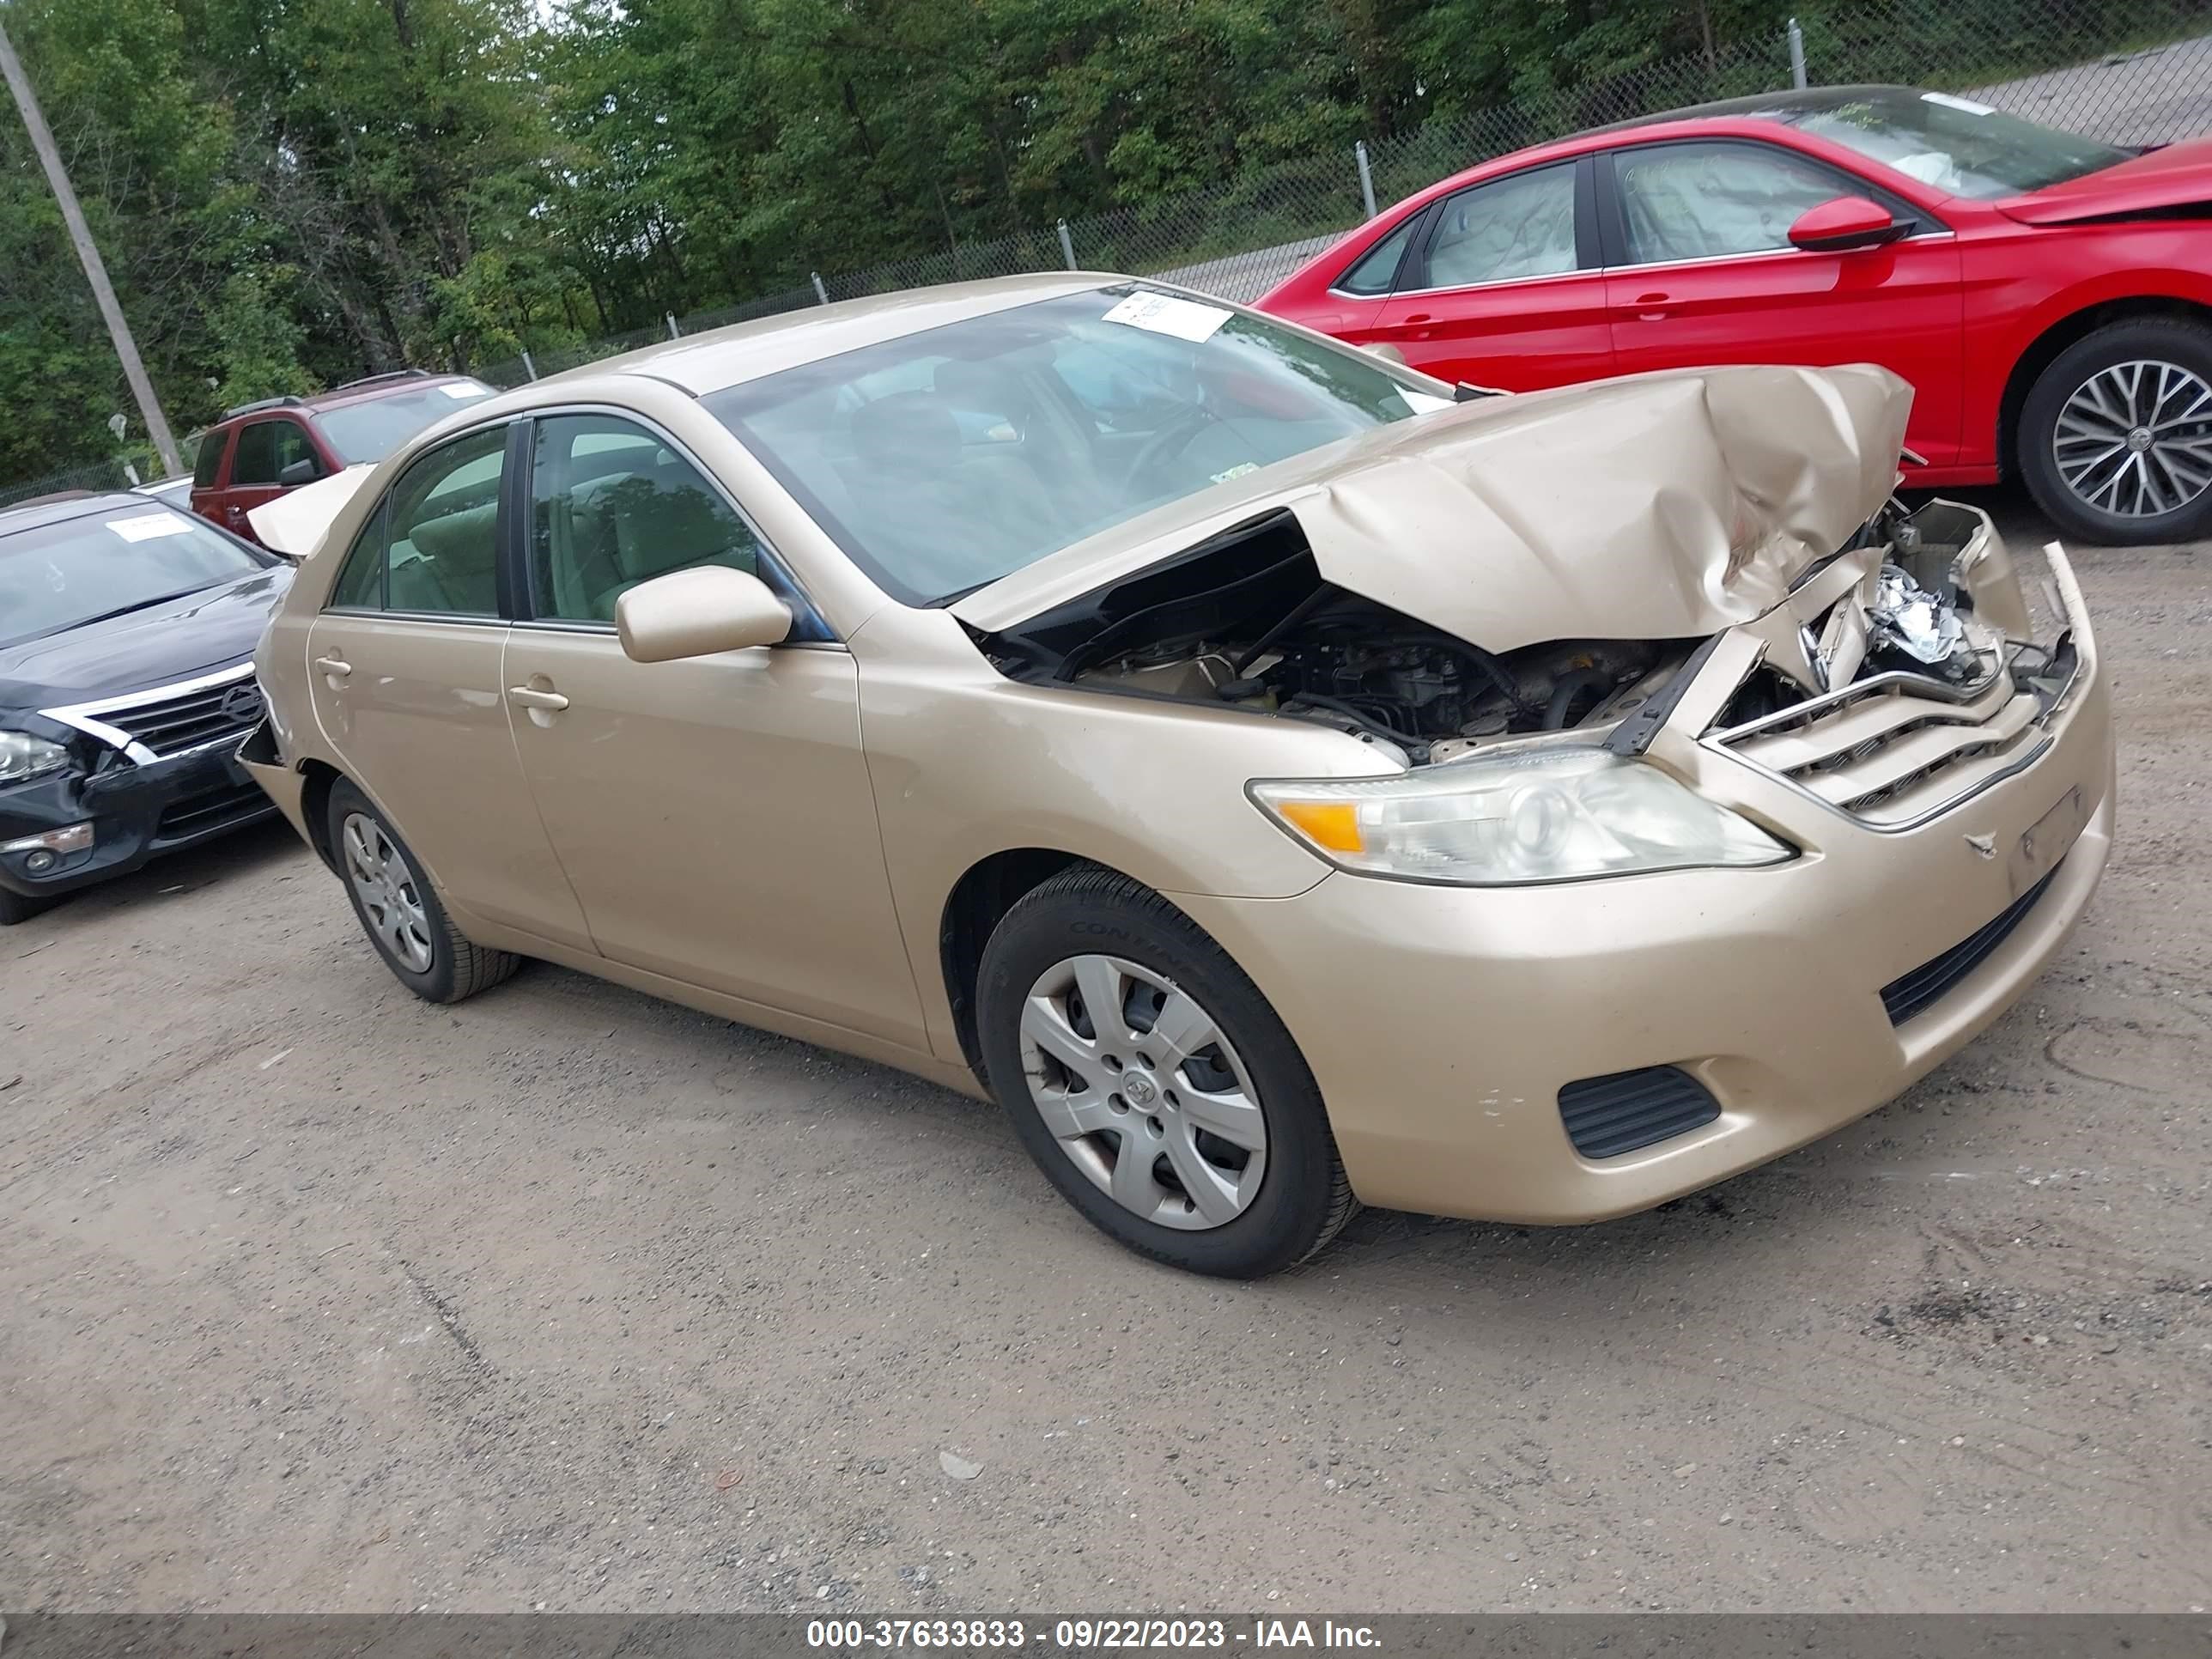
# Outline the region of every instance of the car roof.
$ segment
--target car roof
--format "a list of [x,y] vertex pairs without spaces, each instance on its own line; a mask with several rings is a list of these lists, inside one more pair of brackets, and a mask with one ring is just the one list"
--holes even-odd
[[317,392],[273,397],[235,406],[226,411],[210,430],[247,417],[292,411],[311,414],[326,410],[455,382],[473,380],[475,377],[449,373],[404,370],[368,376]]
[[78,492],[0,509],[0,536],[123,507],[143,512],[148,509],[148,498],[133,491]]
[[[1088,292],[1135,279],[1111,273],[1069,271],[1030,274],[923,288],[816,306],[654,344],[548,377],[521,390],[533,393],[576,380],[622,373],[658,379],[697,397],[857,349],[1056,296]],[[518,406],[539,400],[518,397]]]
[[1613,136],[1644,128],[1709,119],[1784,118],[1805,115],[1870,101],[1903,100],[1917,101],[1921,95],[1912,88],[1892,85],[1863,84],[1804,88],[1786,88],[1701,104],[1583,130],[1571,137],[1577,140]]
[[1688,106],[1592,127],[1481,161],[1441,179],[1393,205],[1395,209],[1427,203],[1464,186],[1542,162],[1560,161],[1611,148],[1639,135],[1668,133],[1683,127],[1711,123],[1715,136],[1743,136],[1746,123],[1793,125],[1804,116],[1870,101],[1917,100],[1922,95],[1912,88],[1891,85],[1866,84],[1800,89],[1786,88]]

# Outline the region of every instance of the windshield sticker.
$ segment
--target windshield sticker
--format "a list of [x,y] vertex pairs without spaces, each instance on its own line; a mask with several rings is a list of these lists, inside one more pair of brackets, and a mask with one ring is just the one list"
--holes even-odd
[[106,521],[106,528],[126,541],[136,543],[149,539],[191,533],[191,526],[186,520],[171,513],[158,513]]
[[475,398],[486,393],[488,389],[474,382],[443,383],[438,389],[449,398],[458,400]]
[[1966,99],[1938,92],[1930,91],[1921,94],[1923,101],[1978,116],[1986,116],[1996,112],[1992,107]]
[[1247,461],[1232,466],[1224,471],[1211,474],[1212,481],[1216,483],[1221,483],[1260,470],[1258,463]]
[[1234,314],[1227,309],[1164,294],[1139,292],[1123,298],[1104,313],[1103,321],[1121,324],[1194,343],[1201,343],[1210,338]]

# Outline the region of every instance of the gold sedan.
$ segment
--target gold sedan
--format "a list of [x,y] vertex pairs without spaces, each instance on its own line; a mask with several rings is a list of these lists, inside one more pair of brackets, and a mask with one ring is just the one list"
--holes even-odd
[[240,757],[332,870],[392,972],[432,1002],[459,1000],[537,957],[999,1099],[1045,1175],[1092,1223],[1141,1253],[1205,1273],[1258,1275],[1319,1249],[1360,1203],[1522,1222],[1587,1221],[1650,1206],[1780,1154],[1879,1106],[1988,1026],[2057,950],[2098,882],[2112,832],[2112,734],[2091,629],[2062,552],[2050,552],[2057,615],[2037,634],[2005,546],[1976,509],[1891,500],[1910,392],[1878,368],[1738,368],[1655,375],[1516,398],[1450,386],[1292,325],[1154,284],[1074,273],[965,285],[826,307],[664,344],[471,405],[387,459],[337,509],[258,652],[270,715]]

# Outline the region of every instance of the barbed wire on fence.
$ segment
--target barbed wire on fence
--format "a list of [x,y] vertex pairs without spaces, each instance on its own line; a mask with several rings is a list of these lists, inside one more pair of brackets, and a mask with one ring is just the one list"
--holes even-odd
[[[1146,204],[1054,221],[1016,234],[860,267],[811,271],[805,283],[624,332],[476,366],[470,371],[493,386],[514,386],[663,340],[823,304],[937,283],[1060,269],[1111,271],[1171,282],[1237,302],[1253,301],[1368,217],[1371,204],[1387,206],[1440,179],[1504,154],[1578,131],[1727,97],[1787,88],[1800,63],[1813,85],[1905,84],[1965,94],[2013,114],[2112,143],[2151,145],[2212,132],[2212,0],[2133,0],[2123,9],[2100,0],[1953,0],[1939,9],[1919,0],[1811,0],[1789,28],[1706,51],[1622,69],[1541,95],[1431,120],[1402,135],[1285,161]],[[119,461],[74,469],[0,491],[0,502],[66,488],[118,487],[76,478],[123,479]]]

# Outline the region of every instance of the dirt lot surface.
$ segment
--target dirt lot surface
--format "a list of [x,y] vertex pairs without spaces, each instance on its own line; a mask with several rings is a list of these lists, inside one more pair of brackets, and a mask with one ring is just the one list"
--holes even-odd
[[[0,1606],[88,1609],[2163,1609],[2212,1603],[2212,1219],[2206,1200],[2212,1000],[2205,781],[2212,753],[2212,574],[2202,548],[2086,554],[2081,571],[2118,684],[2124,838],[2098,902],[2054,969],[1992,1033],[1899,1103],[1808,1150],[1662,1212],[1583,1231],[1540,1231],[1371,1213],[1303,1273],[1243,1287],[1180,1277],[1119,1253],[1054,1198],[993,1111],[894,1074],[543,967],[450,1012],[410,999],[362,943],[335,883],[276,828],[163,866],[0,934]],[[2039,529],[2008,503],[2016,542]]]

